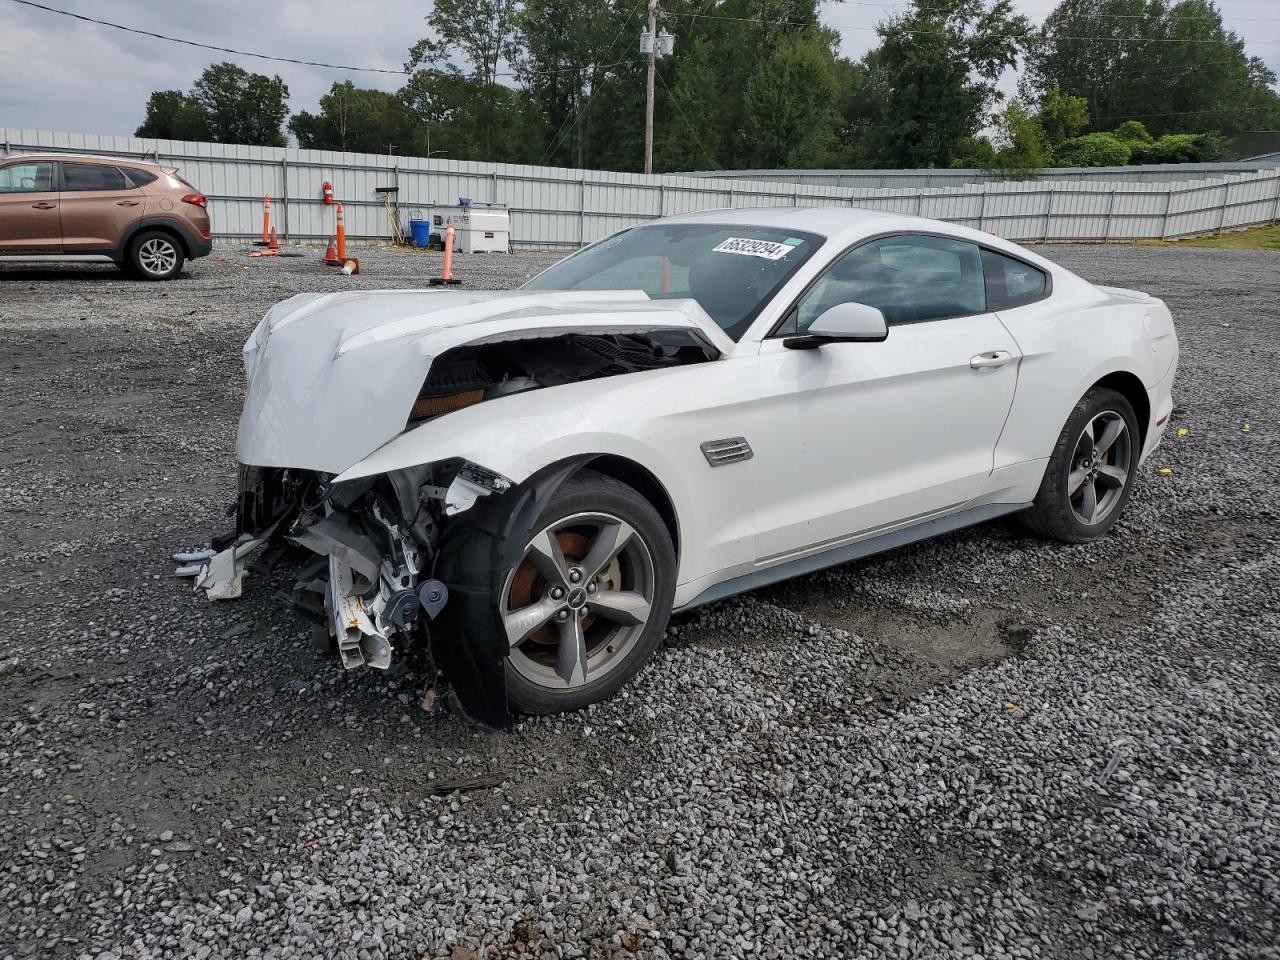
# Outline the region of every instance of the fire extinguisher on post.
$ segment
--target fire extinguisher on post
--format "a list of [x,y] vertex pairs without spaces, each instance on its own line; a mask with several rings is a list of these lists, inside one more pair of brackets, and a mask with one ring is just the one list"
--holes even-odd
[[327,181],[322,183],[322,190],[323,202],[327,205],[331,205],[335,202],[334,199],[333,188],[331,183]]

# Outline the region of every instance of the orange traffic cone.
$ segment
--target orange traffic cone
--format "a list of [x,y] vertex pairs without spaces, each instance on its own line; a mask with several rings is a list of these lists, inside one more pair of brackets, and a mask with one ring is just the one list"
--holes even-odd
[[355,258],[347,258],[343,264],[341,272],[345,275],[352,275],[359,274],[360,270],[359,265],[359,260]]
[[276,229],[273,225],[270,230],[270,234],[268,246],[270,250],[279,250],[279,242],[278,242]]
[[322,261],[327,265],[336,266],[340,264],[335,247],[335,242],[333,236],[331,235],[326,249],[323,256]]
[[260,241],[253,241],[253,245],[266,247],[270,246],[270,232],[271,228],[270,199],[269,195],[264,195],[263,222],[262,233],[262,237]]
[[344,207],[340,202],[336,207],[336,213],[337,260],[342,264],[347,260],[346,249],[346,240]]
[[452,263],[455,231],[453,225],[448,225],[445,232],[442,276],[437,278],[430,278],[428,282],[430,286],[451,285],[458,285],[461,281],[452,275]]

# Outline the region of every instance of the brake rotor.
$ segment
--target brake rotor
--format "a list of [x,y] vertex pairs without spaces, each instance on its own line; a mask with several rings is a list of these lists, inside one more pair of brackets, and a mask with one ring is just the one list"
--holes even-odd
[[[507,600],[509,610],[516,610],[533,604],[543,596],[547,588],[547,584],[534,564],[527,557],[517,568],[513,576]],[[588,554],[592,543],[591,539],[581,534],[566,530],[555,533],[557,542],[566,562],[571,565],[581,562]],[[559,633],[553,620],[545,624],[526,639],[545,646],[556,646],[559,642]],[[620,580],[620,567],[616,556],[604,569],[599,580],[602,588],[615,589]],[[581,621],[584,632],[596,619],[596,614],[588,613]]]

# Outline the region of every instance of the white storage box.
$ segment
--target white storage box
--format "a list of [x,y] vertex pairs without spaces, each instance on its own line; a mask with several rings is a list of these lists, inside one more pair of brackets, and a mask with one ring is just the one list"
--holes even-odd
[[505,205],[473,203],[459,206],[432,206],[431,233],[438,233],[443,243],[446,228],[452,224],[455,232],[454,251],[465,253],[496,252],[506,253],[510,251],[510,215]]

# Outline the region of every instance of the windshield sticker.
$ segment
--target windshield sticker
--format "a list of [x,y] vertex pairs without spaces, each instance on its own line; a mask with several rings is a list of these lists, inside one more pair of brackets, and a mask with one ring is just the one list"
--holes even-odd
[[729,237],[714,247],[712,252],[717,252],[758,257],[770,260],[779,260],[792,251],[792,247],[784,243],[746,238]]

